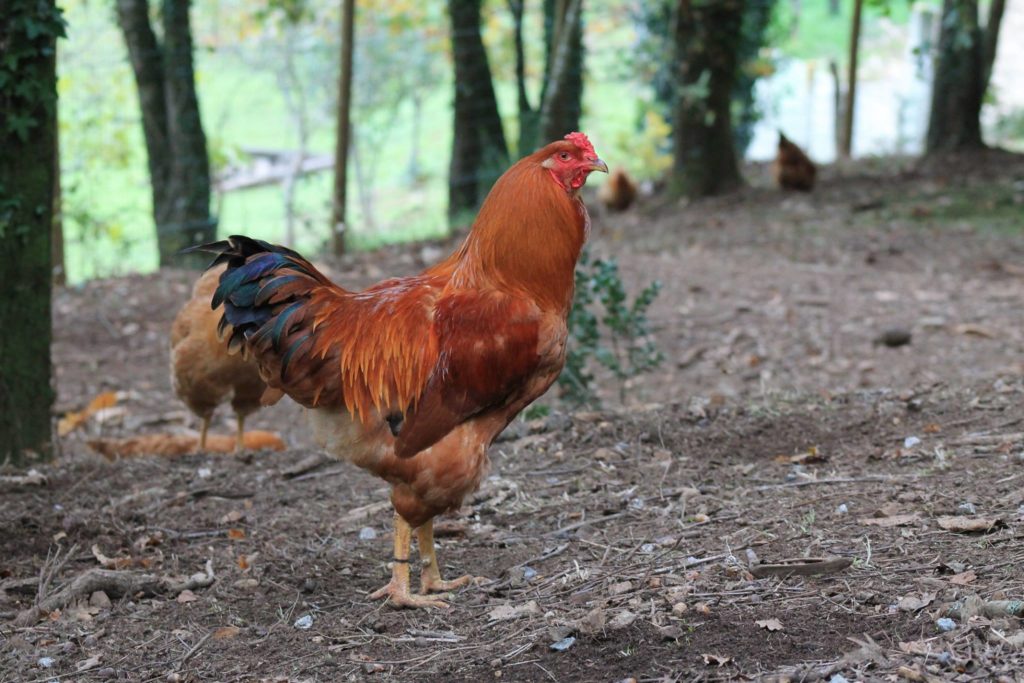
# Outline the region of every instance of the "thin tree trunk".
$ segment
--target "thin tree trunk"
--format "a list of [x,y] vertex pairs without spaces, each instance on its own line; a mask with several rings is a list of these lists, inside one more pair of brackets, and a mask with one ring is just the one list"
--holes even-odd
[[[63,34],[53,0],[5,0],[5,20],[0,23],[0,44],[21,56],[18,65],[19,83],[31,86],[22,90],[5,87],[0,98],[0,122],[18,120],[31,122],[19,135],[14,128],[0,125],[0,189],[0,274],[0,412],[0,461],[9,460],[17,465],[26,464],[28,451],[47,458],[52,452],[51,410],[54,398],[50,357],[52,260],[51,249],[55,179],[56,89],[55,46],[57,34]],[[22,29],[24,20],[36,21],[36,35]]]
[[541,146],[578,129],[581,107],[583,81],[582,76],[583,57],[582,52],[582,0],[560,0],[557,7],[547,73],[540,111]]
[[938,51],[935,69],[930,117],[926,141],[926,153],[930,154],[969,149],[984,148],[980,125],[980,114],[984,92],[984,60],[981,31],[978,22],[978,0],[944,0]]
[[457,221],[467,212],[474,212],[493,183],[508,164],[508,152],[496,99],[486,51],[480,33],[481,0],[448,0],[448,8],[451,24],[455,71],[455,90],[453,147],[449,172],[449,205],[448,212],[450,221]]
[[203,268],[209,261],[204,255],[178,255],[181,248],[216,239],[216,222],[210,214],[211,178],[205,135],[202,126],[194,79],[193,50],[189,13],[190,0],[162,0],[163,45],[159,42],[150,22],[149,0],[117,0],[118,23],[124,35],[138,90],[152,191],[153,211],[161,266],[178,265]]
[[529,153],[536,147],[539,137],[539,114],[530,103],[526,85],[526,71],[523,32],[524,0],[509,0],[508,4],[513,17],[514,35],[515,69],[517,92],[519,135],[516,152],[517,156],[521,158]]
[[154,220],[158,231],[173,221],[172,203],[170,199],[171,177],[171,154],[167,116],[167,110],[162,51],[150,24],[148,0],[117,0],[117,10],[118,22],[124,35],[138,91],[151,188]]
[[735,189],[742,183],[734,145],[731,116],[731,96],[735,79],[744,5],[743,0],[719,0],[713,3],[693,3],[689,0],[679,0],[678,14],[674,32],[675,49],[674,64],[675,97],[673,146],[674,156],[670,186],[675,194],[697,197],[719,194]]
[[863,0],[855,0],[853,17],[851,25],[851,34],[849,48],[849,59],[847,79],[847,95],[839,153],[841,157],[849,159],[852,154],[852,143],[855,114],[855,104],[857,85],[857,66],[859,51],[859,40],[861,25]]
[[331,227],[333,250],[336,255],[344,254],[347,227],[347,190],[348,176],[347,171],[349,150],[353,147],[351,140],[351,92],[354,46],[355,0],[342,0],[341,41],[341,52],[339,82],[338,107],[335,153],[335,170],[332,209],[332,222]]
[[[177,252],[182,248],[216,240],[216,223],[210,215],[211,176],[205,135],[202,125],[195,83],[193,60],[193,47],[189,14],[190,0],[163,0],[164,56],[167,116],[172,164],[172,181],[174,224],[160,234],[161,265],[176,265],[182,262]],[[205,266],[208,259],[202,254],[193,259],[188,259],[195,267]]]

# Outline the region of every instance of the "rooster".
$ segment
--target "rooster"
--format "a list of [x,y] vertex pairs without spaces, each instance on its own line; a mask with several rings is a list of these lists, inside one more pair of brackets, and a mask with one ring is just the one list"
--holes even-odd
[[[488,468],[487,447],[519,412],[548,389],[563,368],[576,262],[589,230],[589,216],[578,194],[591,172],[608,170],[584,134],[574,132],[514,164],[495,183],[461,247],[442,262],[416,276],[386,280],[358,293],[336,286],[294,250],[239,236],[194,248],[218,254],[211,267],[226,267],[210,305],[223,308],[222,329],[231,329],[227,346],[255,359],[269,387],[265,403],[286,394],[309,410],[315,436],[332,453],[388,481],[394,510],[394,551],[391,582],[370,596],[400,607],[447,607],[447,603],[428,595],[468,585],[474,577],[442,580],[434,548],[432,518],[460,507],[464,497],[476,490]],[[419,595],[410,592],[410,546],[415,531],[422,564]]]
[[266,388],[255,362],[229,353],[217,333],[222,311],[211,310],[209,303],[218,285],[219,279],[226,267],[208,269],[194,285],[191,297],[178,312],[171,329],[171,375],[175,393],[202,422],[199,440],[199,450],[206,450],[208,429],[214,412],[219,405],[230,400],[236,415],[237,427],[235,451],[244,448],[244,423],[246,416],[260,409],[260,399]]
[[816,167],[800,147],[791,141],[780,131],[777,155],[773,165],[774,178],[781,189],[812,191],[816,176]]
[[635,183],[623,168],[616,168],[610,175],[607,181],[598,189],[598,198],[607,210],[613,212],[621,212],[627,210],[634,202],[637,196],[637,187]]

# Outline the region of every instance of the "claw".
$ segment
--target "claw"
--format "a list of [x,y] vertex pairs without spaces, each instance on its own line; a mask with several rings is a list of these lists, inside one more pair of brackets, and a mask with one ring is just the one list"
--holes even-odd
[[386,598],[391,606],[397,608],[420,608],[429,607],[447,610],[450,606],[446,602],[423,595],[410,594],[407,587],[393,581],[370,594],[369,598],[374,600]]

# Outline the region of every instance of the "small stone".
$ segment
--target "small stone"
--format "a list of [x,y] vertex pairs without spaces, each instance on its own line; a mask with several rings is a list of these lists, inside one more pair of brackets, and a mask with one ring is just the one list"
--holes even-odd
[[840,674],[835,674],[829,679],[829,683],[849,683],[848,679]]
[[302,630],[307,630],[311,628],[313,624],[313,617],[307,614],[300,617],[293,624],[295,628]]
[[956,623],[953,619],[944,617],[939,619],[935,622],[938,629],[943,632],[948,632],[953,630],[957,627]]
[[493,668],[500,668],[503,664],[503,660],[500,658],[495,658],[489,661],[489,665]]
[[169,672],[165,679],[166,683],[182,683],[183,677],[179,673],[175,672]]
[[373,540],[377,538],[377,534],[374,528],[370,527],[363,527],[359,532],[358,538],[365,541],[369,540]]
[[565,651],[572,647],[576,641],[576,637],[569,636],[551,644],[550,647],[551,650],[560,652]]
[[316,580],[312,578],[306,578],[303,583],[301,588],[302,592],[307,593],[311,593],[316,591],[318,584]]
[[40,657],[37,662],[40,667],[45,668],[49,668],[53,666],[55,662],[54,658],[50,657]]
[[529,581],[536,577],[538,573],[536,570],[528,566],[523,568],[523,578],[528,581]]
[[212,477],[212,469],[208,467],[201,467],[197,469],[197,474],[198,478],[202,479],[206,479]]
[[912,340],[912,334],[909,330],[902,328],[890,328],[881,333],[873,342],[877,345],[883,345],[887,347],[894,348],[910,344]]
[[92,634],[90,634],[85,637],[83,641],[83,645],[87,648],[95,648],[98,644],[98,640],[96,636]]
[[837,514],[847,514],[849,510],[847,504],[844,503],[837,506],[836,511]]
[[957,507],[957,513],[963,515],[972,515],[976,514],[976,508],[974,504],[970,502],[960,503]]
[[904,448],[908,449],[916,446],[921,443],[921,439],[915,436],[909,436],[904,439]]
[[104,680],[110,679],[116,677],[116,671],[111,667],[105,667],[98,670],[96,674],[98,678]]

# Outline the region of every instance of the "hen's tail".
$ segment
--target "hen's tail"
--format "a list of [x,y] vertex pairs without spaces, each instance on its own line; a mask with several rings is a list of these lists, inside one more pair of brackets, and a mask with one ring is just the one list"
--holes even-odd
[[287,376],[288,364],[301,349],[299,356],[307,356],[313,332],[316,303],[312,300],[346,294],[298,253],[288,248],[243,236],[234,235],[225,240],[190,248],[186,251],[210,252],[217,255],[210,268],[226,262],[227,267],[213,296],[211,306],[215,308],[224,303],[224,312],[217,331],[223,335],[231,328],[228,348],[232,351],[240,349],[255,356],[268,383],[291,393]]

